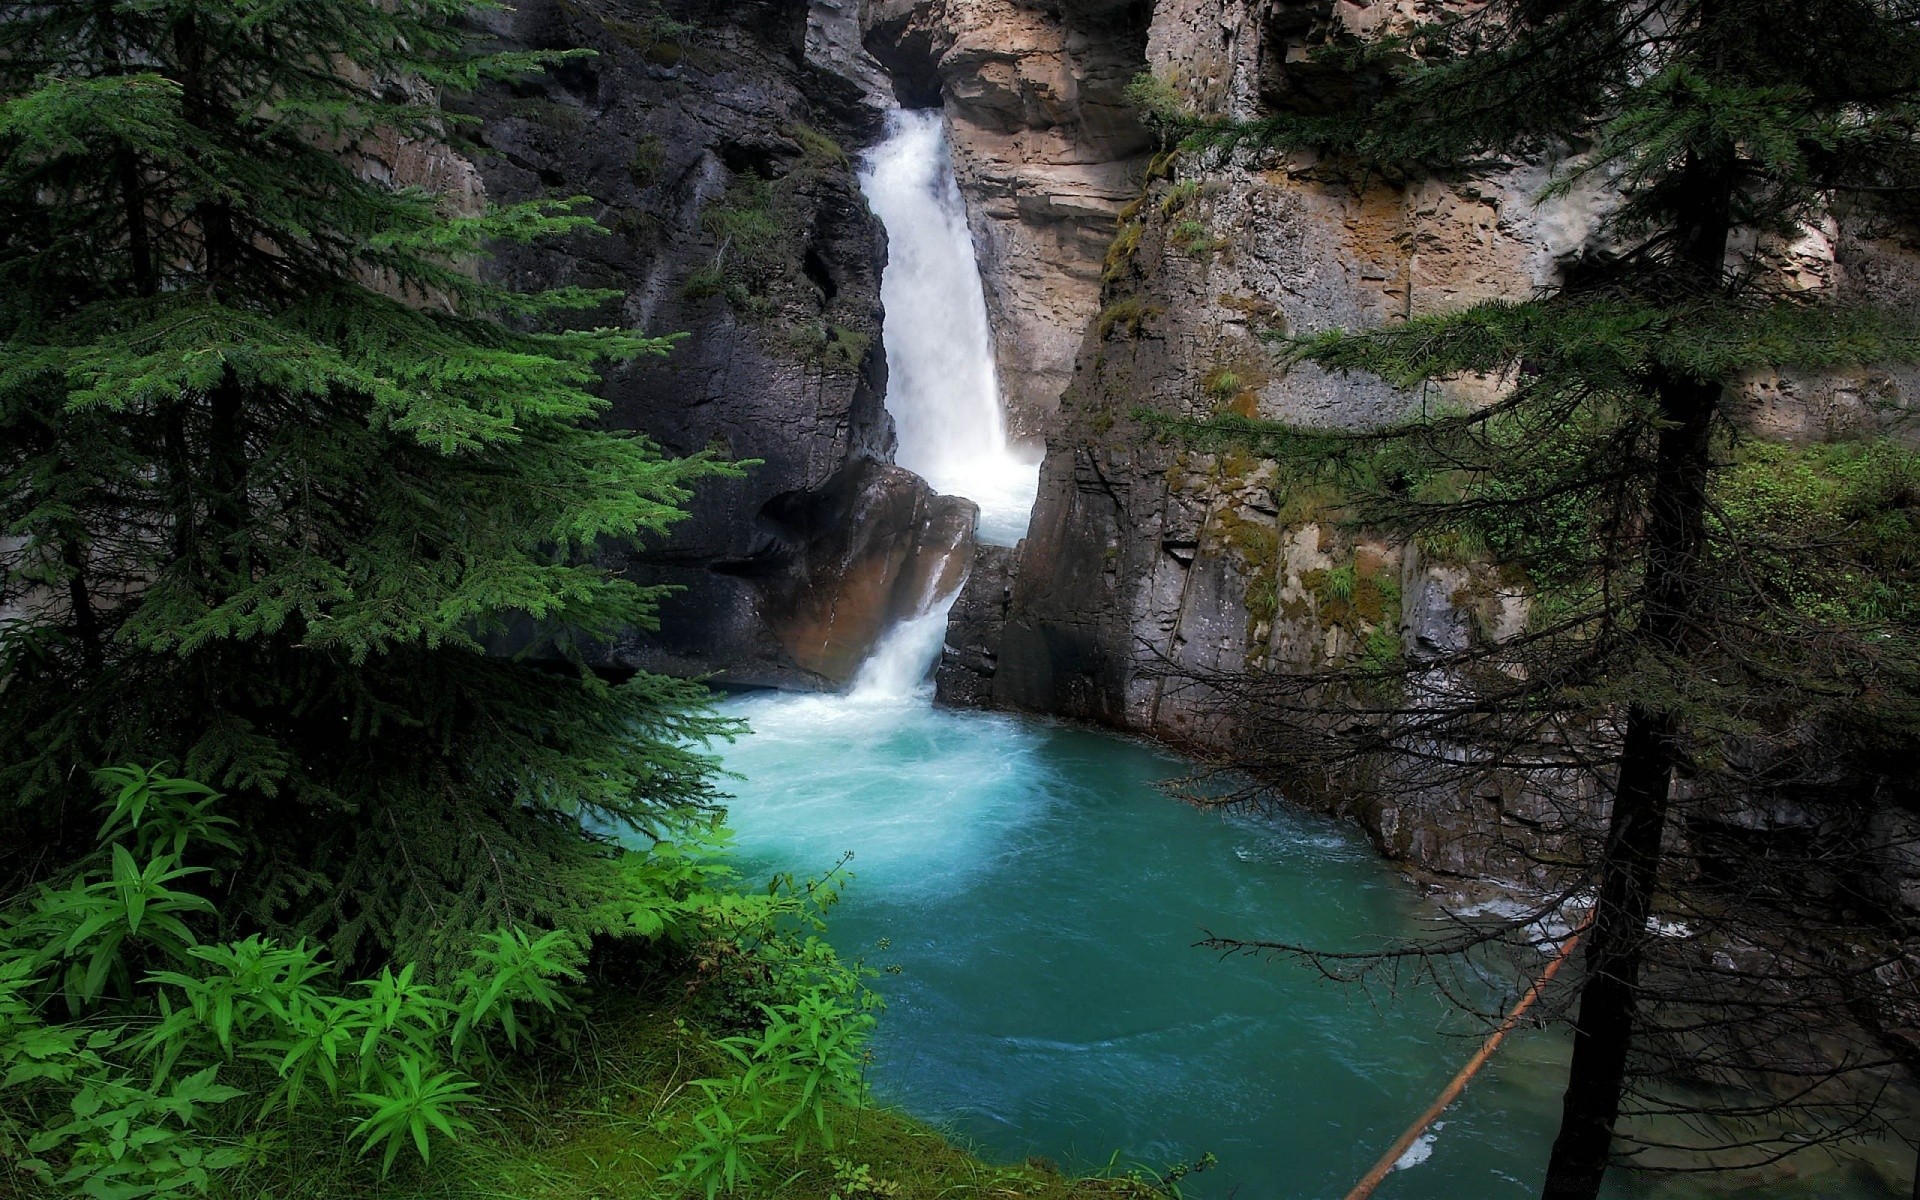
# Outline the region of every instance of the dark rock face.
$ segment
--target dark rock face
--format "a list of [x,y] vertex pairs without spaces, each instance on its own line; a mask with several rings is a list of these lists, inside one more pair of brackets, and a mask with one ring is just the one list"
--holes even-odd
[[991,706],[1006,615],[1011,598],[1016,548],[981,545],[976,550],[971,572],[950,613],[945,647],[935,675],[937,702],[951,707],[982,708]]
[[[713,676],[722,682],[813,688],[843,683],[876,634],[852,614],[892,612],[889,589],[911,576],[923,535],[947,548],[962,514],[952,501],[942,506],[917,478],[886,468],[895,440],[885,408],[879,286],[886,239],[857,189],[851,152],[879,131],[881,73],[858,45],[856,18],[837,0],[703,0],[662,6],[633,0],[529,0],[490,19],[492,31],[513,46],[596,52],[468,105],[482,122],[459,147],[479,164],[488,197],[498,202],[580,194],[606,233],[504,252],[492,267],[506,282],[528,290],[561,286],[618,289],[626,295],[579,320],[686,334],[670,356],[615,366],[606,376],[609,425],[642,431],[675,455],[711,450],[734,460],[759,460],[739,478],[698,484],[688,518],[665,540],[614,559],[635,580],[679,589],[663,604],[660,633],[636,632],[606,650],[607,665]],[[856,572],[836,590],[827,583],[830,559]],[[832,523],[871,520],[876,524],[855,534]]]

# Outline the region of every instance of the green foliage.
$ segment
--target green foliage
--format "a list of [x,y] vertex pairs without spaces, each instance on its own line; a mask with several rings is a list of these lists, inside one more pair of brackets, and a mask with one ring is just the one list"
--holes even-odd
[[1107,305],[1098,316],[1095,323],[1096,334],[1100,340],[1106,340],[1115,330],[1124,328],[1129,337],[1138,338],[1142,333],[1147,322],[1163,314],[1165,310],[1161,306],[1150,304],[1140,298],[1131,296],[1118,299]]
[[893,1200],[903,1194],[899,1185],[889,1180],[875,1176],[870,1165],[841,1157],[835,1157],[828,1160],[834,1171],[834,1188],[829,1200]]
[[[566,199],[466,213],[455,200],[358,174],[355,163],[440,137],[449,119],[432,92],[516,77],[568,55],[486,53],[473,46],[465,0],[371,7],[347,0],[226,5],[154,3],[48,7],[0,24],[0,280],[0,606],[0,668],[9,700],[0,713],[0,872],[16,891],[88,853],[88,831],[75,823],[91,763],[168,760],[233,796],[222,918],[370,966],[394,951],[442,979],[460,967],[472,935],[519,921],[556,928],[575,917],[571,880],[611,857],[602,831],[642,828],[709,801],[709,762],[696,743],[724,732],[698,687],[643,675],[615,686],[585,668],[591,646],[652,625],[661,591],[626,579],[602,557],[671,529],[696,482],[724,470],[706,454],[669,460],[644,438],[600,428],[599,372],[606,364],[669,352],[671,338],[573,325],[613,297],[583,288],[520,296],[475,268],[486,245],[601,232]],[[82,998],[114,982],[110,949],[71,979]],[[179,888],[178,865],[120,885],[138,892]],[[142,872],[165,859],[149,844],[133,857]]]
[[810,193],[825,176],[846,174],[851,158],[829,134],[799,123],[789,131],[798,151],[768,175],[747,170],[735,175],[723,196],[701,214],[701,230],[716,246],[710,265],[694,273],[682,290],[690,299],[721,294],[736,312],[758,318],[772,317],[787,302],[799,302],[812,309],[822,304],[816,285],[807,277],[802,260],[810,217]]
[[802,147],[806,164],[816,169],[843,168],[849,165],[851,159],[844,147],[829,134],[805,124],[796,124],[792,130],[793,136]]
[[383,1146],[381,1173],[389,1173],[400,1150],[411,1140],[424,1166],[431,1161],[431,1131],[451,1139],[473,1127],[458,1112],[458,1106],[472,1101],[466,1094],[478,1086],[473,1080],[460,1079],[452,1070],[425,1075],[419,1059],[407,1056],[399,1061],[399,1069],[386,1092],[350,1094],[349,1100],[372,1111],[354,1127],[349,1137],[361,1140],[361,1154]]
[[1909,639],[1920,622],[1920,453],[1888,441],[1875,440],[1795,447],[1757,441],[1741,443],[1716,485],[1712,517],[1718,547],[1738,547],[1739,555],[1724,554],[1728,568],[1739,564],[1754,591],[1748,601],[1782,632],[1809,621],[1829,628],[1855,626],[1875,630],[1889,649]]
[[1222,241],[1213,237],[1207,225],[1202,221],[1191,219],[1179,222],[1168,231],[1168,242],[1187,253],[1198,256],[1213,252],[1223,245]]
[[[1384,380],[1402,391],[1400,416],[1369,429],[1292,428],[1229,412],[1205,421],[1143,413],[1145,423],[1210,451],[1235,446],[1275,462],[1279,494],[1325,493],[1341,525],[1463,563],[1454,599],[1483,629],[1404,656],[1365,608],[1390,606],[1342,564],[1311,581],[1322,617],[1359,618],[1360,664],[1339,670],[1280,670],[1230,689],[1254,766],[1343,798],[1429,787],[1565,796],[1572,776],[1611,801],[1604,837],[1576,807],[1557,814],[1573,843],[1543,868],[1595,899],[1565,1124],[1548,1171],[1548,1193],[1595,1195],[1627,1093],[1638,1112],[1697,1113],[1663,1085],[1752,1069],[1751,1115],[1796,1106],[1874,1051],[1839,1048],[1833,997],[1891,962],[1850,930],[1866,910],[1884,813],[1920,802],[1908,763],[1920,729],[1920,643],[1914,639],[1913,456],[1888,434],[1901,414],[1889,393],[1844,446],[1770,447],[1739,431],[1739,395],[1764,378],[1920,363],[1920,321],[1836,288],[1799,289],[1780,272],[1777,243],[1822,220],[1909,241],[1920,187],[1920,8],[1903,0],[1491,0],[1369,37],[1334,33],[1276,81],[1271,115],[1255,122],[1205,121],[1162,109],[1197,157],[1285,150],[1318,177],[1355,184],[1464,183],[1528,160],[1551,168],[1550,198],[1592,182],[1610,197],[1586,250],[1533,298],[1296,339],[1276,333],[1293,363]],[[1774,945],[1786,985],[1759,999],[1749,978],[1702,977],[1645,930],[1662,907],[1685,913],[1693,945]],[[1741,1155],[1789,1154],[1844,1127],[1850,1137],[1885,1120],[1869,1101],[1793,1113],[1794,1133],[1740,1141]],[[1777,802],[1820,814],[1799,843],[1772,832],[1732,846],[1693,833]],[[1840,871],[1850,900],[1830,906],[1802,881]],[[1518,633],[1506,600],[1523,597],[1532,610]]]
[[1150,125],[1162,128],[1180,128],[1190,120],[1186,105],[1172,83],[1150,73],[1142,72],[1129,83],[1125,93],[1126,99]]
[[1162,198],[1159,207],[1159,212],[1163,218],[1170,218],[1186,208],[1200,195],[1201,185],[1197,179],[1188,179],[1175,184]]
[[694,1080],[707,1101],[692,1118],[696,1138],[673,1163],[665,1178],[670,1183],[699,1188],[708,1196],[737,1192],[759,1178],[764,1167],[760,1148],[779,1141],[796,1158],[816,1144],[831,1150],[836,1141],[832,1114],[842,1107],[860,1107],[867,1102],[863,1068],[879,999],[861,985],[859,971],[843,966],[816,936],[803,943],[799,958],[783,966],[782,988],[794,997],[784,1003],[760,1005],[766,1023],[758,1033],[731,1036],[716,1043],[739,1065],[737,1075]]
[[864,367],[873,342],[873,335],[841,325],[817,321],[796,332],[792,339],[797,348],[809,358],[820,363],[830,371],[843,372],[857,372]]
[[773,312],[775,289],[799,273],[798,241],[791,226],[790,200],[767,181],[751,175],[735,180],[722,201],[703,212],[700,227],[718,245],[711,267],[690,278],[685,290],[688,297],[723,294],[733,308],[744,314],[764,316]]
[[693,1081],[705,1100],[691,1118],[693,1137],[669,1166],[663,1181],[714,1195],[737,1192],[762,1177],[769,1164],[766,1149],[777,1145],[794,1161],[816,1147],[832,1150],[836,1143],[835,1114],[869,1104],[864,1075],[868,1045],[882,1002],[863,983],[873,972],[841,961],[822,937],[825,913],[838,899],[838,870],[832,875],[797,886],[791,877],[775,878],[758,910],[744,910],[728,944],[747,955],[749,970],[735,964],[731,1019],[748,1029],[714,1041],[734,1072]]
[[1138,250],[1144,233],[1144,224],[1136,220],[1123,221],[1114,240],[1110,243],[1104,259],[1103,281],[1110,284],[1124,277]]
[[[387,1176],[406,1157],[429,1165],[437,1148],[473,1131],[473,1108],[518,1056],[572,1046],[587,981],[585,944],[576,933],[511,926],[480,935],[465,967],[444,987],[426,981],[411,963],[344,986],[322,951],[306,941],[288,945],[258,934],[219,942],[208,891],[235,855],[217,795],[198,784],[130,766],[99,772],[110,799],[99,852],[63,886],[46,885],[0,918],[0,1146],[27,1153],[21,1168],[61,1195],[171,1197],[209,1192],[218,1174],[250,1167],[292,1124],[352,1120],[350,1141]],[[716,1043],[745,1072],[704,1083],[739,1098],[749,1122],[797,1154],[833,1137],[833,1110],[866,1102],[860,1071],[877,1001],[817,937],[831,888],[823,883],[744,894],[714,854],[721,840],[695,827],[687,839],[620,856],[618,873],[590,895],[601,934],[673,946],[720,942],[763,969],[762,1029]],[[744,1145],[757,1145],[762,1133],[743,1129]],[[183,857],[219,864],[182,869]]]
[[1202,378],[1202,388],[1208,395],[1217,401],[1229,401],[1242,390],[1242,381],[1239,375],[1228,367],[1215,367]]

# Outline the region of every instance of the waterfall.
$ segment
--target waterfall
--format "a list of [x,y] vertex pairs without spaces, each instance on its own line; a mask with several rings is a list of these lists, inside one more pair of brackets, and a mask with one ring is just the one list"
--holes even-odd
[[950,610],[958,594],[957,590],[935,601],[919,615],[896,624],[884,635],[860,668],[852,684],[850,698],[856,702],[923,700],[929,692],[928,677],[943,648]]
[[1015,450],[1008,441],[982,284],[962,201],[952,167],[940,111],[897,111],[889,117],[888,136],[867,155],[859,178],[862,189],[889,234],[889,259],[882,282],[889,384],[886,402],[900,436],[896,462],[927,480],[939,493],[967,497],[980,506],[979,540],[1009,546],[1024,536],[1037,489],[1038,460]]

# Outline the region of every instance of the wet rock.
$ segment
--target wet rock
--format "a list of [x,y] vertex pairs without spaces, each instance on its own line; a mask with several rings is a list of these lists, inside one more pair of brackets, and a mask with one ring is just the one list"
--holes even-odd
[[[745,559],[714,564],[715,575],[740,581],[777,650],[772,681],[792,686],[796,672],[820,686],[835,687],[848,683],[883,633],[895,623],[922,613],[931,602],[961,586],[971,566],[978,509],[970,500],[935,495],[918,475],[865,458],[849,464],[819,488],[772,497],[755,521],[761,544]],[[734,662],[723,673],[723,679],[767,683],[765,667]],[[746,672],[757,669],[764,677],[748,680]]]
[[981,545],[976,548],[972,570],[951,611],[943,653],[935,674],[937,702],[950,707],[977,708],[990,707],[1005,619],[1011,599],[1012,574],[1015,563],[1015,548]]

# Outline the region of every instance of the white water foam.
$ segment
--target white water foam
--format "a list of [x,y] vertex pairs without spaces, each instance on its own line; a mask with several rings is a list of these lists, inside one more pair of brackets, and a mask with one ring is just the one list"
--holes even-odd
[[939,493],[966,497],[981,506],[980,541],[1011,546],[1025,534],[1037,488],[1039,459],[1008,444],[982,282],[939,110],[894,112],[889,118],[889,135],[867,155],[860,176],[861,188],[889,234],[889,256],[882,283],[889,382],[886,403],[899,435],[898,464],[927,480]]
[[1434,1123],[1430,1130],[1415,1140],[1394,1164],[1393,1170],[1404,1171],[1428,1161],[1432,1155],[1440,1132],[1445,1128],[1446,1122],[1440,1121]]
[[898,623],[887,631],[861,666],[850,688],[849,699],[856,704],[878,701],[930,701],[931,694],[930,674],[942,651],[950,612],[957,595],[957,591],[929,605],[920,615]]

